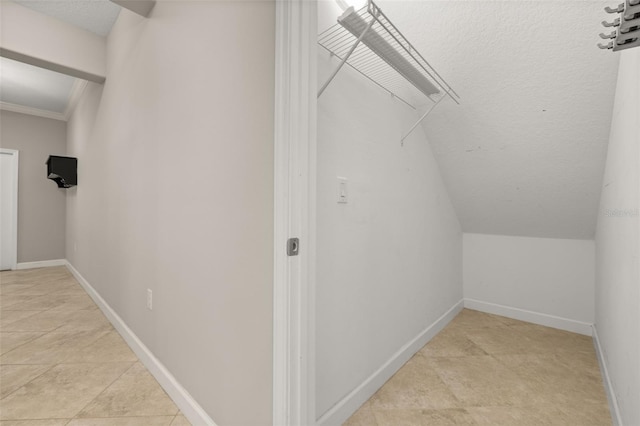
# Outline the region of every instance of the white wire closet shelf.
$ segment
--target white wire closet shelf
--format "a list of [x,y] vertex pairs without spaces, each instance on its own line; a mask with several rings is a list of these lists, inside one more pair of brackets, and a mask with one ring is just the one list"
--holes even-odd
[[337,23],[319,35],[317,43],[341,61],[339,65],[318,92],[319,98],[344,64],[348,65],[362,75],[410,107],[417,109],[423,105],[433,103],[432,107],[424,115],[409,131],[409,134],[439,102],[448,97],[458,104],[460,97],[403,35],[372,0],[368,0],[366,5],[357,11],[351,6],[339,17]]

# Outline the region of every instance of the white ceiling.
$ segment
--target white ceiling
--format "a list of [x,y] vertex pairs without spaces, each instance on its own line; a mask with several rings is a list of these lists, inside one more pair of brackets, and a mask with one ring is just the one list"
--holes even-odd
[[24,106],[30,108],[64,114],[76,79],[72,77],[16,61],[5,58],[0,58],[0,101],[11,104]]
[[121,8],[108,0],[11,0],[31,9],[56,18],[102,36],[107,36],[116,20]]
[[609,18],[602,8],[612,2],[592,1],[380,1],[376,3],[462,97],[460,107],[448,100],[443,101],[424,122],[423,126],[433,147],[451,197],[465,232],[564,238],[592,238],[594,234],[617,74],[618,54],[596,48],[601,20]]

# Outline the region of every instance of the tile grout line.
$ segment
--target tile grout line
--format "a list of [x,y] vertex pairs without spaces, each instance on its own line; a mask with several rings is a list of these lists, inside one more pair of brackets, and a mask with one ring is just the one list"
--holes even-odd
[[[28,301],[23,301],[17,302],[1,308],[2,310],[7,311],[36,311],[43,312],[60,308],[60,306],[55,306],[43,309],[10,309],[13,307],[25,303],[33,302],[33,299]],[[32,297],[35,299],[40,299],[53,294],[57,292],[52,291],[47,293],[35,295],[22,295],[28,297]],[[60,296],[86,296],[90,298],[84,289],[82,293],[72,293],[66,294],[64,293],[58,295]],[[92,309],[94,308],[83,308],[75,310],[83,310]],[[91,299],[92,304],[98,307]],[[82,289],[81,285],[79,289]]]
[[[106,417],[102,416],[98,416],[88,417],[85,419],[142,419],[152,417],[164,417],[171,418],[173,422],[173,420],[181,414],[171,415],[160,415],[142,415],[112,416]],[[48,417],[46,418],[32,418],[10,419],[1,420],[4,422],[14,422],[35,421],[58,420],[69,420],[69,422],[76,420],[81,420],[86,418],[71,417],[73,418],[63,417]]]
[[[451,388],[450,385],[445,382],[438,370],[439,369],[433,368],[430,364],[429,367],[435,374],[438,378],[439,380],[450,393],[453,397],[455,401],[459,404],[459,408],[465,409],[464,408],[463,403],[456,395]],[[428,360],[430,358],[425,356],[425,355],[421,353],[422,347],[421,350],[417,352],[419,355]],[[445,330],[443,328],[443,330],[441,332]]]
[[[58,364],[39,364],[42,365],[47,365],[50,367],[45,369],[42,373],[38,375],[21,386],[15,389],[11,392],[0,399],[0,401],[4,400],[5,399],[16,392],[43,375],[55,367]],[[7,365],[40,365],[38,364],[4,364]]]
[[[51,370],[58,365],[69,364],[86,364],[84,363],[64,363],[42,364],[0,364],[0,365],[49,365],[49,367],[40,374],[22,385],[0,399],[3,400],[29,384],[46,373]],[[65,325],[62,325],[48,332],[43,332],[43,334],[32,339],[12,349],[7,352],[2,354],[1,356],[8,354],[17,349],[29,343],[53,333],[58,329]],[[39,313],[47,312],[54,309],[53,307],[46,310],[39,311]],[[0,332],[6,332],[1,329],[0,328]]]
[[[76,363],[68,362],[57,363],[27,364],[22,363],[16,364],[2,364],[5,365],[49,365],[46,369],[35,377],[17,388],[1,399],[3,400],[39,378],[59,365],[97,364],[112,364],[108,362],[101,363],[83,362]],[[19,348],[36,340],[52,334],[74,334],[79,331],[94,332],[97,330],[80,330],[67,333],[57,333],[55,332],[66,325],[62,324],[49,331],[6,331],[0,330],[7,333],[43,333],[38,336],[33,338],[6,352],[3,356],[10,353]],[[81,412],[107,389],[111,386],[136,364],[140,360],[136,360],[117,377],[107,385],[98,394],[77,412],[65,423],[68,424]],[[36,315],[55,310],[60,308],[60,306],[53,306],[46,309],[40,310],[32,310],[37,312],[36,313],[5,325],[8,326],[16,322],[30,318]],[[89,308],[79,309],[64,309],[60,312],[74,312],[99,308],[92,302],[93,306]],[[84,348],[93,344],[104,336],[104,333],[98,333],[98,337],[94,340],[86,344]],[[36,296],[39,298],[53,294],[54,292]],[[32,287],[38,286],[44,284],[37,284]],[[26,310],[14,310],[17,311],[28,311]],[[86,296],[86,291],[82,293]],[[13,304],[8,307],[18,305]],[[43,419],[33,419],[37,421]],[[22,420],[30,420],[28,419],[19,419]],[[75,285],[80,286],[76,282]],[[67,419],[61,417],[62,420]]]
[[162,414],[154,414],[150,415],[134,415],[112,416],[95,416],[83,418],[74,417],[70,420],[79,419],[124,419],[133,418],[140,419],[138,418],[159,417],[177,417],[177,415],[169,414],[164,415]]
[[93,362],[81,361],[79,362],[61,362],[52,364],[48,363],[19,364],[13,363],[2,364],[2,365],[13,366],[17,366],[21,365],[25,366],[44,365],[85,365],[90,364],[88,365],[95,364],[124,364],[135,361],[107,361]]
[[[21,347],[40,338],[45,336],[51,332],[43,332],[43,334],[25,342],[24,343],[13,348],[5,353],[1,353],[0,357],[4,357],[4,356]],[[53,309],[53,307],[51,308],[37,311],[38,313],[29,316],[23,319],[27,319],[31,317],[48,311],[52,309]],[[0,332],[3,332],[10,333],[10,331],[6,331],[2,328],[0,328]],[[5,327],[14,323],[15,322],[22,320],[22,319],[18,320],[5,325]],[[40,284],[38,284],[33,285],[36,286]],[[2,309],[6,310],[6,308]],[[17,364],[20,365],[22,364]]]
[[[0,332],[11,333],[28,333],[32,332],[34,333],[41,332],[47,334],[56,332],[56,330],[65,326],[64,324],[58,326],[51,330],[5,330],[0,327]],[[50,308],[42,311],[36,311],[39,313],[17,320],[5,325],[5,327],[11,325],[15,323],[23,320],[27,320],[39,314],[46,313],[57,308]],[[76,310],[72,310],[68,312],[75,312],[83,310],[81,308]]]
[[[5,353],[0,354],[0,358],[5,356],[6,355],[23,346],[49,334],[48,332],[43,332],[43,334],[25,342],[11,349]],[[12,333],[10,332],[5,332],[0,330],[0,333]],[[0,365],[5,365],[3,364],[0,363]],[[17,333],[21,333],[19,332],[14,332]],[[25,333],[29,333],[27,332],[22,332]],[[39,332],[35,332],[33,333],[37,333]],[[19,365],[21,364],[16,364]]]
[[69,418],[65,417],[50,417],[46,418],[34,418],[14,419],[5,419],[1,421],[3,422],[13,422],[36,421],[57,420],[66,420]]
[[[463,330],[462,335],[468,340],[482,350],[483,354],[482,357],[487,357],[492,359],[521,380],[527,380],[514,367],[502,363],[499,358],[502,355],[512,355],[510,354],[489,353],[479,345],[468,337],[472,333]],[[550,349],[551,350],[533,354],[543,358],[551,357],[555,359],[560,354],[565,354],[565,350]],[[479,356],[477,355],[447,356],[439,357],[432,357],[425,355],[421,350],[416,353],[426,359],[439,358],[443,358],[447,359],[454,358],[458,359],[462,358]],[[518,326],[519,324],[502,323],[498,326],[481,327],[484,330],[489,330],[494,331],[505,326],[509,327],[514,326]],[[454,398],[461,403],[459,409],[470,415],[469,408],[472,406],[466,406],[452,393]],[[369,410],[374,413],[374,421],[377,421],[375,414],[386,410],[378,409],[369,404]],[[438,369],[431,368],[435,371],[436,375],[449,391],[451,390],[447,383],[444,383]],[[568,353],[581,352],[587,353],[591,351],[584,351],[579,348],[568,351]],[[513,354],[517,356],[531,354],[528,352],[520,352]],[[424,408],[406,409],[409,410],[424,410]],[[372,399],[370,398],[365,404],[369,403]],[[571,334],[578,334],[580,333],[567,332]],[[539,327],[547,328],[544,325]],[[446,327],[443,331],[446,332]],[[529,406],[527,403],[525,406]]]
[[134,361],[129,368],[126,369],[116,378],[105,387],[91,400],[76,413],[72,418],[72,419],[76,419],[78,415],[94,401],[98,398],[110,387],[117,381],[136,364],[139,360]]
[[9,312],[36,312],[33,314],[13,321],[7,324],[4,324],[4,326],[0,327],[0,332],[11,332],[9,331],[3,330],[3,328],[11,325],[19,321],[28,319],[32,317],[41,313],[47,312],[47,310],[9,310]]
[[[6,355],[23,346],[36,340],[47,336],[48,335],[54,333],[58,329],[64,326],[63,324],[50,331],[6,331],[0,328],[0,333],[44,333],[25,342],[0,355],[0,357],[4,357]],[[45,313],[56,308],[50,308],[43,311],[39,311],[39,313]],[[33,364],[5,364],[8,365],[35,365]],[[27,317],[26,320],[31,317]]]

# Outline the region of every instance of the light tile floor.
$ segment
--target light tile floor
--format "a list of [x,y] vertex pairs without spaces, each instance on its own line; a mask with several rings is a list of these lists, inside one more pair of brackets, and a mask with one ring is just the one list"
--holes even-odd
[[[611,424],[608,406],[591,338],[575,334],[465,309],[439,334],[418,353],[346,422],[347,426],[480,425],[504,426],[535,425],[582,426]],[[137,358],[65,267],[0,272],[0,426],[112,426],[132,426],[189,425],[187,420]]]
[[421,425],[535,426],[546,425],[569,426],[600,426],[611,425],[610,414],[599,367],[591,337],[576,334],[465,309],[440,333],[425,346],[410,360],[346,422],[344,426],[408,426]]
[[64,266],[16,271],[4,271],[0,273],[0,426],[176,426],[189,425],[188,421],[115,330],[83,289]]

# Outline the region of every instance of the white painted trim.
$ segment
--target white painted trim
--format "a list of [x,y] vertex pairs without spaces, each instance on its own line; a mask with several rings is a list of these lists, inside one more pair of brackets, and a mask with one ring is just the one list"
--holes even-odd
[[[274,133],[275,156],[274,162],[274,275],[273,364],[273,425],[289,426],[315,423],[314,325],[315,239],[315,180],[316,66],[317,6],[315,1],[284,0],[276,2],[275,112]],[[291,257],[286,256],[286,240],[297,236],[300,240],[299,256]]]
[[18,243],[18,209],[19,187],[19,150],[0,148],[0,153],[7,155],[11,155],[13,158],[13,191],[11,199],[12,208],[11,229],[11,233],[10,237],[13,250],[11,254],[11,269],[14,270],[18,267],[17,261]]
[[46,267],[63,266],[67,265],[66,259],[56,259],[54,260],[39,261],[27,262],[22,262],[17,264],[16,269],[20,270]]
[[157,358],[153,354],[81,274],[67,261],[66,266],[109,320],[140,360],[172,399],[187,419],[195,425],[217,426],[205,411]]
[[67,121],[64,114],[30,107],[29,107],[6,102],[0,101],[0,109],[4,110],[36,116],[63,121]]
[[608,372],[605,355],[598,336],[596,325],[594,323],[593,328],[593,341],[603,378],[604,385],[608,400],[613,426],[622,426],[622,420],[619,408],[610,376]]
[[75,109],[89,81],[76,78],[70,92],[68,101],[67,106],[64,112],[64,120],[68,122],[68,120]]
[[464,307],[470,309],[502,316],[514,319],[563,330],[590,336],[592,335],[592,324],[584,322],[556,316],[492,303],[472,299],[464,298]]
[[377,370],[363,382],[324,414],[316,423],[320,426],[339,425],[343,423],[365,402],[415,354],[448,324],[463,308],[463,300],[460,300],[434,322],[428,326],[409,342],[402,347],[387,361]]

